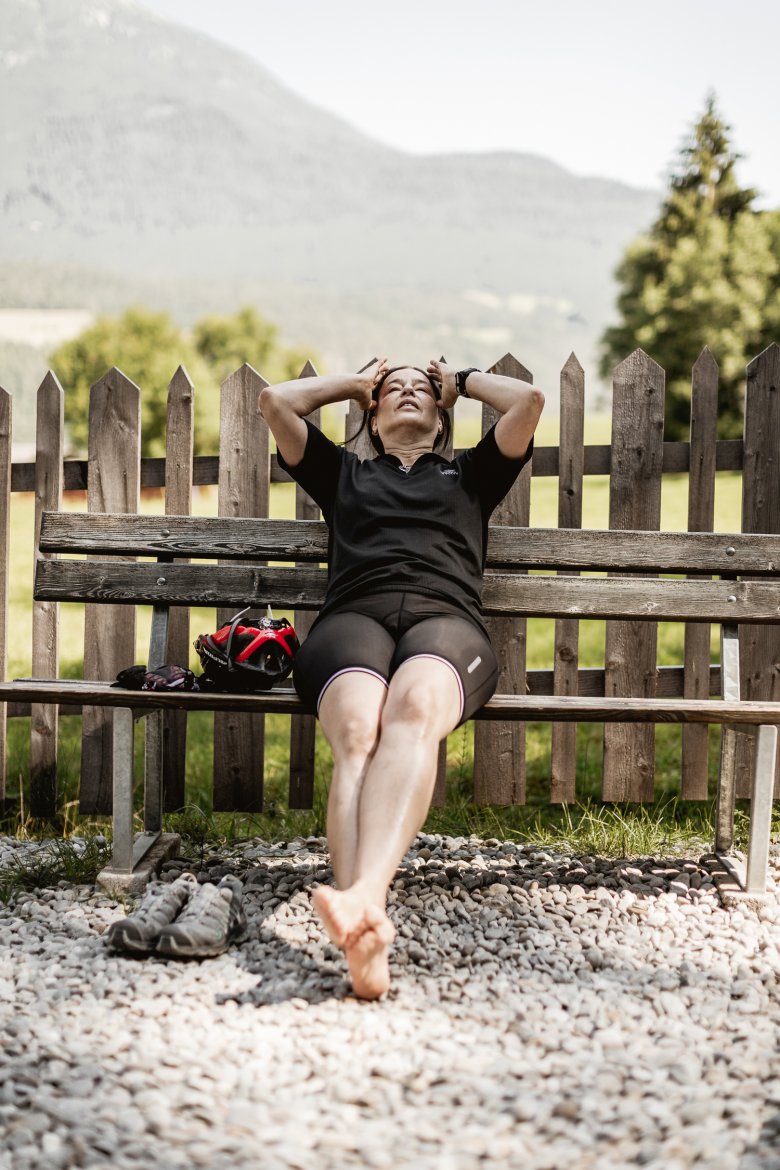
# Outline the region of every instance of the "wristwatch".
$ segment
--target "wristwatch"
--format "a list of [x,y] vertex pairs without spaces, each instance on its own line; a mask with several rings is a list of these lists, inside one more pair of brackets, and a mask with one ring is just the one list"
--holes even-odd
[[456,391],[459,397],[470,398],[466,388],[466,381],[469,375],[474,372],[481,372],[477,367],[470,367],[456,372]]

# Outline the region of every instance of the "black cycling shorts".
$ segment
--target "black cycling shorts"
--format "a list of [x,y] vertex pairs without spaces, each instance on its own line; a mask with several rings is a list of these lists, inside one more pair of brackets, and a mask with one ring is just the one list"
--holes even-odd
[[457,607],[446,602],[411,592],[394,592],[369,595],[342,605],[316,621],[296,656],[293,681],[302,700],[317,710],[327,686],[339,675],[351,671],[360,671],[376,676],[387,685],[395,670],[404,662],[416,657],[431,657],[444,662],[452,668],[458,680],[461,694],[460,725],[494,694],[498,676],[496,657],[486,633]]

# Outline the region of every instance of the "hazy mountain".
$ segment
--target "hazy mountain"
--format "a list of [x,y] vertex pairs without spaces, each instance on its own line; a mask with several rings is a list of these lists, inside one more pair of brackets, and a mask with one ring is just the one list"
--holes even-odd
[[311,341],[329,365],[355,365],[378,349],[420,360],[441,349],[457,361],[483,365],[511,348],[555,395],[559,368],[573,348],[588,369],[595,339],[613,310],[612,271],[626,242],[652,218],[657,195],[603,179],[577,177],[541,157],[511,153],[416,157],[385,147],[293,94],[254,61],[194,32],[162,21],[129,0],[2,0],[0,35],[0,245],[5,266],[0,289],[1,304],[74,305],[113,310],[137,297],[172,309],[185,321],[208,309],[230,310],[251,299],[281,324],[289,341]]

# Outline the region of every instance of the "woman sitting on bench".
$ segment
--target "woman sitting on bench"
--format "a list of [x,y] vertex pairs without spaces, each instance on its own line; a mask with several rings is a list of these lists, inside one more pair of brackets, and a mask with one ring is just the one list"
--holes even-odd
[[[276,440],[279,462],[319,505],[329,529],[329,575],[325,602],[297,657],[293,681],[300,696],[314,707],[335,759],[327,813],[327,831],[336,887],[319,886],[312,898],[330,939],[346,953],[355,994],[365,998],[378,998],[389,986],[388,952],[395,932],[385,910],[387,891],[399,864],[427,816],[435,782],[439,742],[492,697],[497,681],[497,665],[481,615],[481,593],[488,520],[531,455],[533,435],[544,403],[543,394],[521,380],[430,362],[426,371],[412,367],[390,368],[385,358],[359,374],[312,377],[268,387],[261,392],[261,410]],[[363,461],[328,439],[304,417],[323,405],[353,399],[363,408],[377,459]],[[449,438],[448,414],[459,394],[489,404],[502,416],[478,444],[451,461],[436,452]]]

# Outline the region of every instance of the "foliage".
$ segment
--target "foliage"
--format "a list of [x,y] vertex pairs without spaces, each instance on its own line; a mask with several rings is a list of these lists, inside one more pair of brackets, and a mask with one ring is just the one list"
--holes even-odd
[[132,306],[117,318],[101,316],[77,337],[61,345],[51,356],[50,361],[65,390],[65,419],[72,447],[83,452],[87,447],[90,388],[114,365],[141,389],[142,450],[144,455],[163,457],[165,453],[165,428],[168,383],[178,366],[183,365],[196,385],[196,433],[199,449],[214,450],[218,441],[219,419],[217,387],[209,368],[167,313]]
[[306,359],[299,351],[280,346],[277,326],[263,319],[252,306],[244,308],[232,316],[210,316],[195,324],[190,341],[167,313],[134,306],[117,318],[102,316],[76,338],[61,345],[49,359],[65,390],[65,417],[72,448],[84,452],[87,446],[90,387],[115,365],[141,389],[142,431],[142,455],[164,456],[168,383],[179,365],[183,365],[195,385],[195,453],[214,453],[219,447],[219,386],[223,379],[247,361],[270,381],[297,377]]
[[271,383],[297,378],[309,356],[299,349],[280,346],[278,326],[261,317],[253,306],[246,306],[231,316],[211,314],[193,326],[193,342],[198,352],[210,366],[216,379],[220,383],[230,374],[246,362]]
[[59,881],[71,884],[94,884],[97,874],[110,860],[110,843],[101,833],[74,841],[51,837],[51,825],[39,825],[39,834],[29,828],[23,833],[16,833],[20,839],[34,840],[37,835],[48,839],[45,848],[30,855],[13,856],[0,870],[0,903],[6,903],[14,896],[25,891],[54,887]]
[[606,329],[601,342],[601,374],[610,377],[614,365],[639,345],[664,367],[667,377],[667,438],[685,438],[689,419],[691,369],[703,347],[708,344],[720,366],[719,433],[723,438],[740,435],[745,364],[768,344],[780,321],[780,226],[777,213],[757,213],[752,207],[756,191],[738,186],[734,167],[740,156],[731,149],[728,127],[716,111],[714,95],[709,95],[704,112],[683,147],[671,176],[667,195],[652,229],[632,242],[618,268],[620,325]]

